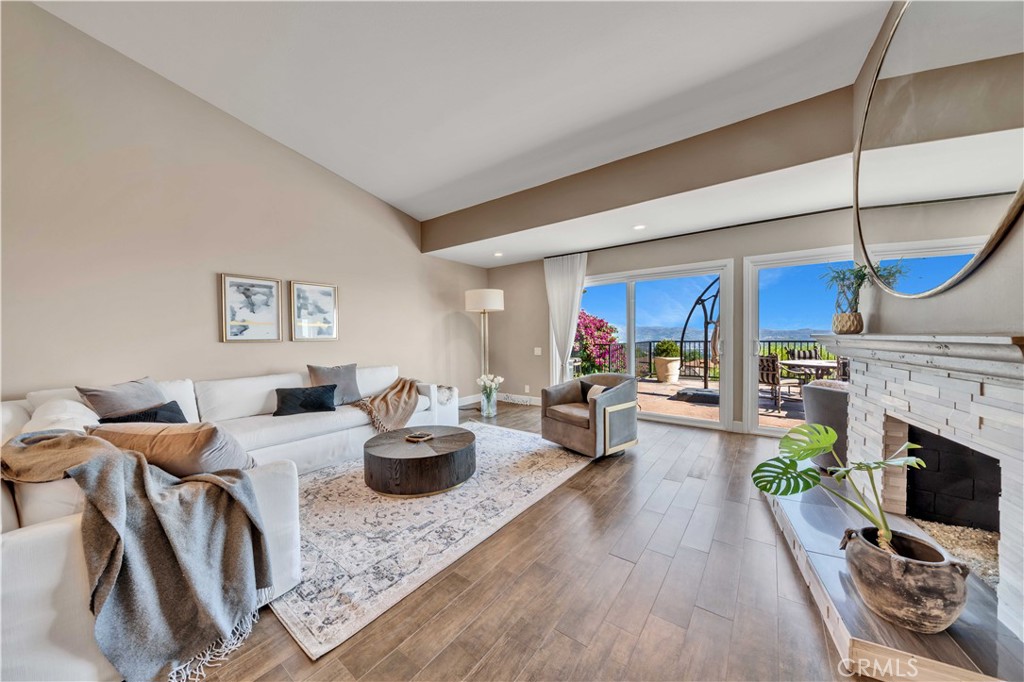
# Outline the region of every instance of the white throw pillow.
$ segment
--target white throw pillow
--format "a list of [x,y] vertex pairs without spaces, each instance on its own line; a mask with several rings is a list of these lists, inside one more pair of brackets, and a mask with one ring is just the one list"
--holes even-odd
[[34,411],[31,419],[21,428],[21,433],[28,433],[53,429],[64,429],[85,432],[85,427],[98,425],[99,421],[98,415],[83,403],[75,400],[58,398],[42,404]]

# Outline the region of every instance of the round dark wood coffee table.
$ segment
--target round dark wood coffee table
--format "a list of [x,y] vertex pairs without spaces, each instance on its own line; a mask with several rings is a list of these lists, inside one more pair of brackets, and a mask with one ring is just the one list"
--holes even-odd
[[[369,488],[383,495],[403,497],[412,497],[436,494],[459,486],[475,474],[475,434],[465,429],[449,426],[426,426],[401,429],[381,434],[369,439],[364,446],[364,481]],[[405,436],[417,432],[430,432],[434,439],[416,443],[406,441]]]

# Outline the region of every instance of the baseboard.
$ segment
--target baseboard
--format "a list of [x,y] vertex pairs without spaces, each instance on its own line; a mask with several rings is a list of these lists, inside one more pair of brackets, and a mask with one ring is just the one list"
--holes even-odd
[[540,397],[507,393],[498,393],[498,401],[514,404],[522,405],[539,406],[541,405],[541,401]]
[[[498,393],[497,398],[499,402],[521,405],[540,406],[542,401],[539,397],[506,393]],[[465,408],[479,405],[482,395],[478,393],[468,396],[460,397],[459,404],[460,408]]]

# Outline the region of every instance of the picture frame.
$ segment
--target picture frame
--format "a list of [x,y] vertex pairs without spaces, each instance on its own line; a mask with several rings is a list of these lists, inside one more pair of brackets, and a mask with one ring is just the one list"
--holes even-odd
[[282,279],[220,273],[220,342],[279,342],[283,340],[281,295]]
[[291,303],[291,341],[338,341],[338,287],[335,285],[311,282],[290,281]]

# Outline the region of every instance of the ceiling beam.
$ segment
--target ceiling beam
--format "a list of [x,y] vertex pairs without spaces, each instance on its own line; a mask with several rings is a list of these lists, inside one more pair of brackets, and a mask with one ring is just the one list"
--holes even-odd
[[853,88],[846,87],[711,131],[506,196],[422,222],[421,249],[424,253],[537,227],[836,156],[852,152],[852,127]]

